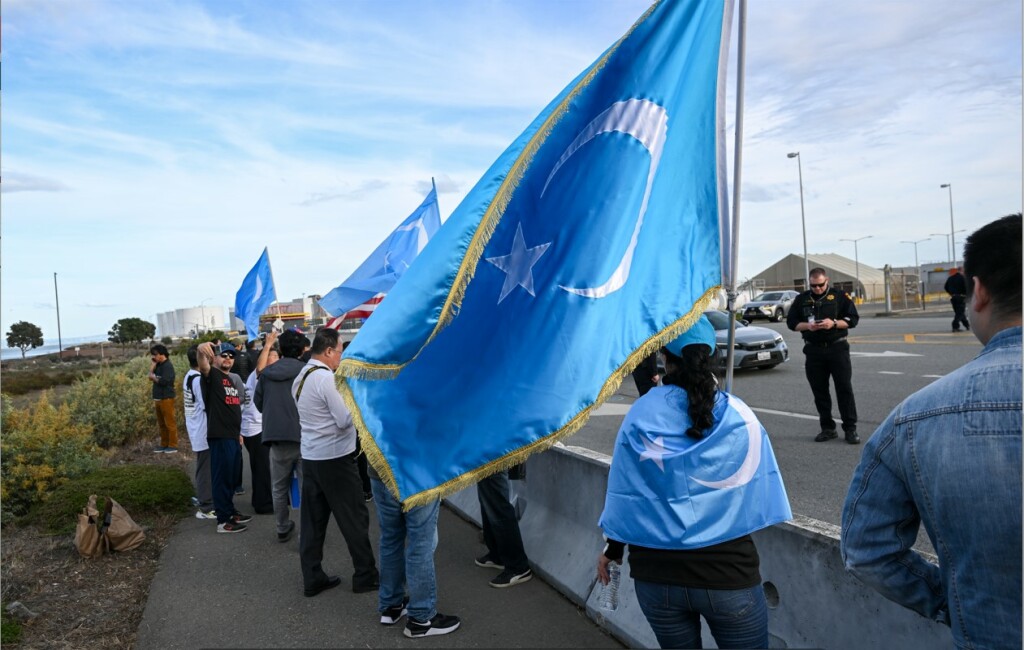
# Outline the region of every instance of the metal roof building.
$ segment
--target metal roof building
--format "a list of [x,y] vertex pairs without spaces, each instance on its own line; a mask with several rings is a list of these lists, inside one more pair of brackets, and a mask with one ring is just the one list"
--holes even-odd
[[[808,254],[809,268],[821,267],[825,270],[833,286],[869,301],[884,300],[885,283],[883,271],[837,254]],[[747,281],[755,293],[761,290],[782,289],[794,289],[800,291],[806,290],[804,275],[804,259],[802,255],[790,254],[752,277]]]

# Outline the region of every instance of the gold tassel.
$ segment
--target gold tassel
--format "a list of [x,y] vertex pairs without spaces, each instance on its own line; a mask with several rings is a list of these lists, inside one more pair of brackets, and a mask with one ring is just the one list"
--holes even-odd
[[530,444],[433,488],[403,498],[399,491],[393,472],[377,446],[364,420],[345,377],[336,375],[338,389],[351,413],[366,457],[391,493],[401,504],[404,511],[430,503],[466,488],[495,473],[525,462],[527,458],[535,453],[547,450],[555,444],[580,430],[587,422],[592,411],[600,406],[617,391],[623,380],[646,358],[693,326],[717,296],[722,287],[714,286],[706,291],[694,304],[688,312],[646,341],[606,380],[593,403],[579,412],[563,426],[556,431]]

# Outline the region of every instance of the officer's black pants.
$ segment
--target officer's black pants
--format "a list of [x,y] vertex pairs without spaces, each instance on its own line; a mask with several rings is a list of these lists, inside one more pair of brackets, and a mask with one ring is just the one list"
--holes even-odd
[[952,329],[955,331],[959,330],[961,322],[965,329],[969,329],[969,323],[966,317],[965,312],[966,299],[962,296],[953,296],[951,299],[951,304],[954,311],[954,317],[952,323]]
[[855,431],[857,420],[855,400],[852,385],[852,367],[850,359],[848,342],[844,339],[826,347],[808,344],[804,347],[806,375],[812,391],[822,430],[836,430],[836,423],[831,414],[832,406],[829,383],[830,376],[834,382],[843,431]]

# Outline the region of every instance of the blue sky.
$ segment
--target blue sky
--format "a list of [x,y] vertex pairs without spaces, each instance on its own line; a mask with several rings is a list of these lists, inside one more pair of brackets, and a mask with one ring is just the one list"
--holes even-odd
[[[638,0],[250,1],[5,0],[3,6],[0,207],[2,211],[2,330],[21,319],[37,323],[48,338],[57,335],[52,273],[59,276],[63,336],[102,335],[117,319],[133,315],[155,321],[155,313],[207,303],[230,305],[244,275],[268,245],[280,299],[330,291],[420,202],[435,176],[444,219],[487,168],[555,94],[628,29],[649,4]],[[862,264],[913,265],[913,246],[899,242],[950,231],[948,193],[938,185],[952,182],[958,248],[968,232],[1021,206],[1021,1],[752,0],[748,11],[740,277],[749,277],[788,253],[801,253],[800,201],[794,150],[802,154],[809,252],[853,255],[853,244],[838,239],[873,235],[858,246]],[[918,245],[921,263],[948,259],[945,236]]]

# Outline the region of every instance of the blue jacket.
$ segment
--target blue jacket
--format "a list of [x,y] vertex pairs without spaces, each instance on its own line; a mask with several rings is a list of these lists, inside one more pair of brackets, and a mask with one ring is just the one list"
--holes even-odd
[[[841,550],[847,569],[886,597],[929,618],[950,625],[957,648],[1021,648],[1022,576],[1021,514],[1022,356],[1020,326],[998,332],[973,361],[907,398],[887,418],[867,443],[844,504]],[[911,549],[922,521],[939,559],[937,568]]]

